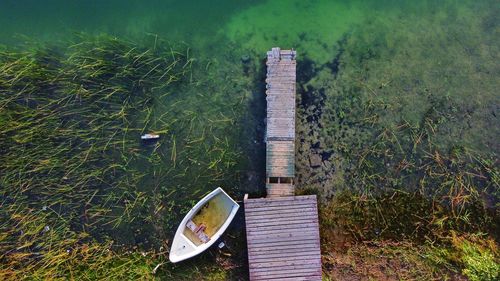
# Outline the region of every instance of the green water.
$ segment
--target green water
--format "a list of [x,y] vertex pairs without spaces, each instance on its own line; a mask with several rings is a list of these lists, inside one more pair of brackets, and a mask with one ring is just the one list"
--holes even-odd
[[[474,1],[320,0],[306,1],[280,0],[258,1],[140,1],[136,0],[82,1],[25,1],[1,0],[0,6],[0,50],[31,51],[65,53],[64,49],[100,35],[118,38],[154,51],[161,44],[182,52],[189,72],[171,87],[151,91],[152,103],[150,107],[137,109],[130,128],[136,135],[128,134],[122,138],[132,144],[124,149],[132,154],[115,161],[133,170],[137,177],[128,181],[130,188],[115,201],[102,203],[110,210],[109,216],[126,213],[122,223],[109,223],[104,215],[102,228],[88,232],[100,242],[111,239],[117,242],[117,252],[137,246],[140,250],[160,252],[160,247],[167,247],[181,217],[205,194],[220,185],[238,201],[246,192],[258,197],[264,193],[264,130],[265,126],[264,65],[265,52],[272,47],[293,48],[298,51],[297,96],[297,189],[316,192],[326,201],[339,190],[376,191],[388,188],[405,191],[423,189],[422,182],[428,179],[428,162],[437,152],[450,157],[450,166],[425,188],[433,196],[451,181],[446,172],[463,177],[481,175],[469,182],[487,194],[492,202],[498,201],[498,163],[500,127],[500,65],[500,4],[494,0]],[[63,224],[78,233],[90,230],[80,218],[94,198],[94,192],[80,191],[86,203]],[[136,141],[137,134],[150,131],[162,133],[159,143],[146,145]],[[232,262],[239,263],[245,256],[241,240],[235,239]],[[310,154],[319,154],[322,160],[321,167],[311,167]],[[240,218],[229,232],[232,236],[242,237]],[[50,195],[40,194],[47,202],[27,201],[38,209],[50,202]],[[7,187],[0,184],[2,196],[11,196]],[[212,260],[212,253],[195,261]],[[98,204],[91,209],[99,214],[103,212]],[[242,62],[242,56],[250,56],[250,63]],[[190,270],[188,265],[177,270]]]

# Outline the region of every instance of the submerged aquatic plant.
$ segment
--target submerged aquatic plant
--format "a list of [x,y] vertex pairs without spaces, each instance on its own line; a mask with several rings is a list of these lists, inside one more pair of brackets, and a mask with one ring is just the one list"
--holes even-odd
[[[39,278],[116,279],[121,276],[151,278],[154,272],[174,278],[184,278],[198,272],[193,268],[172,270],[170,266],[163,266],[169,245],[168,234],[173,232],[178,215],[191,207],[191,202],[215,186],[225,182],[238,183],[237,165],[240,154],[238,146],[240,131],[232,128],[242,110],[223,111],[229,102],[243,108],[244,92],[235,87],[231,90],[243,95],[227,95],[218,87],[228,80],[217,71],[203,73],[200,80],[193,82],[193,59],[186,44],[170,45],[155,37],[154,44],[137,43],[105,35],[95,36],[80,34],[73,39],[54,45],[33,44],[20,49],[1,48],[0,54],[0,279]],[[141,143],[140,135],[150,131],[161,134],[160,140],[154,143]],[[213,85],[214,77],[225,82]]]
[[[105,253],[110,247],[94,242],[106,238],[106,230],[134,220],[133,210],[144,206],[147,199],[137,187],[145,175],[134,163],[143,157],[138,147],[138,137],[143,131],[145,113],[153,107],[153,100],[156,94],[170,89],[190,71],[189,61],[185,51],[179,52],[167,45],[152,49],[105,35],[96,37],[81,35],[74,42],[55,47],[35,46],[27,50],[15,50],[1,49],[0,54],[0,215],[1,219],[0,256],[3,277],[17,278],[29,273],[42,278],[55,278],[76,273],[83,260],[91,269],[109,261],[120,263],[118,255]],[[84,279],[93,279],[83,274]]]

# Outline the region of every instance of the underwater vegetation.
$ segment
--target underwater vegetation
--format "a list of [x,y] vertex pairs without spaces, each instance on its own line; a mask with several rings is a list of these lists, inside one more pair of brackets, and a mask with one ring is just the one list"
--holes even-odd
[[[307,57],[299,61],[299,80],[298,157],[298,184],[303,193],[316,193],[323,198],[320,215],[323,237],[322,251],[329,257],[323,266],[333,280],[347,278],[349,274],[363,278],[416,279],[420,280],[458,278],[455,274],[462,274],[473,280],[495,280],[499,274],[497,245],[500,219],[498,143],[498,109],[499,97],[496,90],[500,85],[498,19],[492,24],[493,12],[476,7],[468,11],[453,9],[438,12],[428,19],[409,15],[389,25],[382,19],[368,19],[369,23],[354,29],[337,41],[335,54],[327,64]],[[382,250],[410,240],[415,245],[433,244],[432,249],[424,249],[406,264],[391,266],[386,264],[388,271],[378,276],[376,266],[364,268],[363,252]],[[427,268],[424,264],[432,264],[430,251],[437,249],[450,252],[443,259],[451,265],[448,272]],[[414,266],[421,264],[420,270],[398,275],[398,267]],[[355,265],[342,269],[343,257],[347,257]],[[403,255],[409,255],[413,246],[400,245]],[[374,247],[365,247],[361,243],[373,243]],[[482,16],[474,17],[468,15],[473,11]],[[464,18],[470,19],[464,28]]]
[[[228,179],[234,184],[239,181],[234,167],[240,154],[232,136],[241,132],[227,130],[235,121],[234,112],[224,112],[219,106],[221,97],[214,93],[193,93],[183,87],[191,83],[190,88],[205,87],[203,79],[194,82],[190,48],[183,44],[173,46],[154,37],[146,43],[140,44],[105,35],[95,36],[80,34],[71,40],[55,45],[30,45],[20,49],[1,48],[0,53],[0,252],[0,279],[35,278],[116,279],[121,276],[152,278],[154,267],[163,262],[168,246],[168,237],[178,222],[176,217],[190,208],[193,200]],[[160,142],[141,144],[140,135],[151,131],[161,134]],[[244,92],[232,98],[236,104],[243,104]],[[199,102],[208,109],[194,108]],[[189,200],[178,200],[188,195]]]
[[[232,2],[226,12],[217,5],[203,4],[218,12],[199,23],[195,19],[206,13],[203,5],[190,16],[173,10],[168,18],[151,5],[124,26],[135,34],[150,34],[133,40],[109,35],[71,34],[61,39],[48,31],[61,22],[46,22],[39,27],[48,38],[35,38],[21,47],[0,46],[0,280],[71,279],[245,280],[247,276],[243,221],[238,217],[227,232],[225,249],[213,249],[194,259],[178,265],[167,263],[168,251],[177,223],[199,198],[220,185],[236,199],[249,192],[253,197],[263,195],[264,159],[265,77],[264,52],[273,47],[294,48],[298,51],[296,154],[297,192],[319,195],[324,279],[335,280],[497,280],[500,273],[499,237],[500,229],[499,144],[500,8],[495,1],[317,1],[257,1],[242,6]],[[123,9],[110,6],[99,14],[113,25],[107,31],[120,29]],[[187,44],[172,44],[148,32],[152,30],[182,38],[194,28]],[[141,143],[139,135],[150,132],[161,134],[159,142]],[[104,24],[87,17],[80,23],[90,27]],[[26,17],[20,31],[33,23]],[[182,4],[181,11],[191,10],[190,4]],[[13,27],[20,22],[5,20]]]

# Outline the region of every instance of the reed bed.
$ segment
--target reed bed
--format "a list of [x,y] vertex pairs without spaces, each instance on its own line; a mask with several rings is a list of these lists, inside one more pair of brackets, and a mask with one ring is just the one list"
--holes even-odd
[[[165,250],[153,250],[153,237],[172,231],[175,216],[189,206],[190,201],[179,201],[179,194],[188,190],[190,196],[202,196],[210,186],[205,183],[218,182],[228,177],[224,170],[235,165],[237,153],[231,140],[222,134],[233,120],[215,111],[208,121],[199,113],[183,106],[198,104],[196,98],[182,95],[189,89],[194,59],[189,56],[190,49],[185,45],[172,46],[155,38],[154,44],[139,44],[105,35],[97,36],[81,34],[66,42],[53,46],[35,44],[19,49],[0,48],[0,279],[115,279],[121,276],[147,278],[152,276],[152,269],[165,258]],[[150,131],[162,134],[162,139],[155,144],[144,145],[140,140],[140,135]],[[143,246],[143,253],[139,254],[138,244]],[[190,181],[190,186],[182,185]]]

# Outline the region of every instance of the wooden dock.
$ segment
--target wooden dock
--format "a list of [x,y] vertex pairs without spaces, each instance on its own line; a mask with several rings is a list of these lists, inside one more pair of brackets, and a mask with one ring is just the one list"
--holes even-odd
[[250,280],[321,280],[321,259],[316,196],[289,196],[278,198],[245,199],[244,203],[245,207],[245,213]]
[[295,158],[295,110],[296,54],[294,50],[282,50],[274,47],[267,55],[267,88],[266,92],[267,106],[266,151],[266,182],[267,198],[249,199],[246,195],[244,201],[250,280],[321,280],[322,276],[317,200],[316,195],[306,196],[294,196]]
[[295,104],[296,82],[296,52],[292,50],[281,50],[278,48],[274,48],[267,53],[267,70],[266,89],[267,111],[266,144],[266,188],[268,197],[294,195],[293,181],[295,176]]

